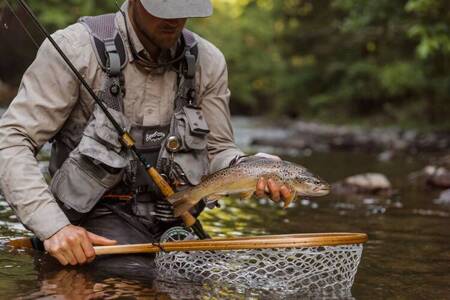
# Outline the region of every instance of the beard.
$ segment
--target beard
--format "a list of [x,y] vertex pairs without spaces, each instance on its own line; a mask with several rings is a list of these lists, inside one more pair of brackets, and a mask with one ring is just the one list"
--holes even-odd
[[180,37],[182,32],[181,30],[177,30],[174,32],[166,33],[163,28],[161,31],[153,32],[151,32],[142,28],[140,28],[141,31],[145,38],[155,46],[162,50],[166,50],[170,49],[175,46]]

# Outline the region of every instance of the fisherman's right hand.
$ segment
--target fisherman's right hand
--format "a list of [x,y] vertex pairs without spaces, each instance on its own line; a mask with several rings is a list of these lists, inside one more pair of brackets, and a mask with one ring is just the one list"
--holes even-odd
[[95,253],[93,245],[100,245],[104,246],[113,245],[117,243],[115,240],[111,240],[87,231],[84,228],[72,225],[68,225],[60,230],[48,239],[44,241],[44,246],[47,252],[58,260],[63,265],[75,265],[89,263],[93,261],[95,257]]

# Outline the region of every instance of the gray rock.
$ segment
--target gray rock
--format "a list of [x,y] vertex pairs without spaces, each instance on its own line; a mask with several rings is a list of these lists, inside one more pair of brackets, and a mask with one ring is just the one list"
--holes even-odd
[[356,175],[346,178],[344,181],[345,184],[350,185],[357,187],[362,190],[372,191],[376,190],[389,189],[391,188],[391,184],[385,175],[377,173],[367,173],[365,174]]
[[356,194],[375,195],[379,194],[388,195],[392,194],[393,189],[391,183],[385,175],[377,173],[366,173],[348,177],[342,181],[333,184],[333,192],[340,194]]
[[[286,129],[290,133],[283,138],[291,140],[302,139],[305,143],[285,143],[279,144],[280,137],[269,137],[265,135],[252,142],[256,145],[268,145],[281,148],[286,147],[309,148],[314,151],[333,150],[348,150],[361,149],[373,152],[380,152],[389,151],[413,153],[432,151],[432,152],[445,150],[450,147],[450,133],[422,133],[412,130],[404,130],[397,128],[364,128],[353,126],[339,126],[300,121],[297,121]],[[327,147],[318,146],[326,144]]]
[[423,171],[423,173],[426,179],[426,183],[432,186],[434,186],[440,188],[450,188],[450,170],[445,167],[430,165],[426,167],[425,167]]

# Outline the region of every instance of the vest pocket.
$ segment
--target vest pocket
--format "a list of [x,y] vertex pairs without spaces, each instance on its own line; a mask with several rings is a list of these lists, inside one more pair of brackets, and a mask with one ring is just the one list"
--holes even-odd
[[100,165],[95,164],[92,160],[82,155],[75,150],[63,164],[61,168],[56,172],[50,184],[51,191],[56,198],[68,206],[81,213],[87,213],[94,207],[105,192],[115,186],[122,179],[123,173],[122,169],[116,174],[109,173]]
[[[122,180],[124,172],[124,168],[128,165],[128,155],[127,151],[123,150],[119,141],[119,137],[115,129],[112,124],[97,105],[94,109],[93,116],[84,130],[80,142],[76,148],[70,152],[69,156],[63,163],[60,169],[55,173],[50,185],[51,191],[58,200],[80,213],[87,213],[94,207],[106,191],[112,188]],[[109,111],[123,128],[129,129],[129,124],[125,117],[119,112],[109,109]]]
[[168,151],[166,147],[162,147],[159,157],[161,161],[160,165],[166,174],[171,172],[164,169],[173,158],[173,162],[176,166],[174,169],[178,177],[186,179],[190,185],[196,185],[200,183],[202,177],[208,174],[209,166],[207,147],[207,137],[209,129],[202,112],[200,108],[190,107],[185,106],[175,113],[171,121],[171,126],[170,135],[177,136],[180,142],[180,149],[174,153],[173,157]]
[[194,108],[182,107],[184,108],[175,114],[176,126],[177,133],[180,138],[182,142],[182,146],[181,151],[200,150],[206,149],[207,145],[207,134],[209,133],[209,129],[205,121],[201,110]]

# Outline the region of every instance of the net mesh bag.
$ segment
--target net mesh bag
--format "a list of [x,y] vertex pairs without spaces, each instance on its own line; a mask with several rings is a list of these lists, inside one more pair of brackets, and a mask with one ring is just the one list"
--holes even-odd
[[319,291],[330,292],[338,290],[349,290],[353,283],[361,257],[363,248],[362,244],[349,245],[291,248],[206,251],[172,252],[162,252],[157,255],[155,262],[159,273],[162,278],[176,278],[185,279],[197,282],[222,282],[230,285],[289,293],[297,293],[301,291]]

